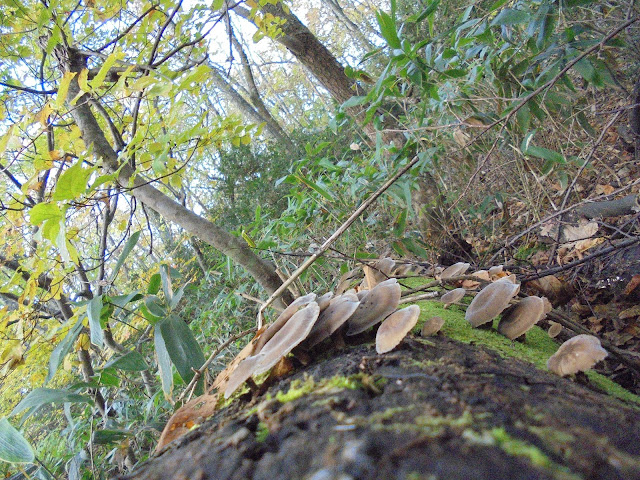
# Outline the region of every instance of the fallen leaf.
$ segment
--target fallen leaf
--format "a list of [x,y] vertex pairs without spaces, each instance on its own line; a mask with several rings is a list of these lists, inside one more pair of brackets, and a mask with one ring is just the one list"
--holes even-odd
[[160,451],[164,446],[184,435],[194,427],[200,424],[215,412],[216,407],[218,400],[218,394],[209,395],[205,394],[188,402],[181,407],[172,415],[164,428],[156,447],[156,452]]
[[640,275],[634,275],[629,282],[625,288],[624,293],[626,295],[630,295],[640,284]]

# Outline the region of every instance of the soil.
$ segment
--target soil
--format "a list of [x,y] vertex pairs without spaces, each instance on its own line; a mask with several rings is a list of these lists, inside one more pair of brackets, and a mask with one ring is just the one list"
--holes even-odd
[[637,405],[609,397],[589,383],[588,377],[561,378],[536,368],[530,363],[514,358],[504,358],[484,346],[464,343],[441,336],[425,339],[409,337],[391,353],[378,356],[369,340],[320,359],[269,386],[266,392],[246,393],[210,418],[207,422],[171,444],[124,479],[254,480],[477,479],[509,480],[528,479],[640,479],[640,410]]

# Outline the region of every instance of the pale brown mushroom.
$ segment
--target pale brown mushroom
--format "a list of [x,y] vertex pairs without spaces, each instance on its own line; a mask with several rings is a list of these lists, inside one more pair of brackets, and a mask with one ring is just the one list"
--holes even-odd
[[457,276],[462,275],[467,271],[470,266],[469,263],[462,262],[458,262],[446,268],[440,275],[440,279],[446,279]]
[[397,311],[387,317],[378,329],[376,337],[376,350],[378,354],[386,353],[394,348],[400,343],[416,324],[420,313],[420,308],[416,305],[412,305],[408,307]]
[[517,278],[515,274],[511,274],[495,279],[494,282],[506,282],[514,284],[518,283],[517,282]]
[[311,293],[297,298],[289,305],[285,309],[273,323],[269,325],[259,339],[254,350],[255,353],[259,353],[264,346],[288,321],[296,312],[306,305],[316,300],[316,293]]
[[390,279],[379,284],[360,300],[360,304],[348,321],[348,329],[345,335],[354,335],[359,333],[380,322],[396,309],[399,303],[401,293],[401,289],[396,279]]
[[441,329],[445,322],[442,318],[438,316],[434,316],[425,321],[422,327],[421,332],[421,336],[425,337],[435,335]]
[[381,259],[380,259],[370,265],[364,265],[363,269],[365,276],[367,287],[370,290],[383,281],[384,281],[390,277],[392,270],[395,265],[395,261],[390,258],[386,257]]
[[292,316],[289,320],[264,346],[260,352],[263,356],[262,361],[255,367],[254,374],[259,374],[265,372],[275,365],[278,361],[306,338],[313,327],[319,315],[319,308],[316,302],[311,302]]
[[459,301],[464,297],[466,293],[466,289],[462,288],[457,288],[448,292],[441,297],[440,300],[444,304],[444,308],[446,308],[450,305]]
[[334,295],[332,291],[330,291],[317,298],[316,303],[318,303],[319,309],[320,307],[320,312],[324,311],[329,305]]
[[598,338],[590,335],[580,334],[568,340],[561,345],[555,354],[551,356],[547,362],[547,368],[552,372],[561,376],[569,375],[588,370],[608,355],[607,351],[603,349]]
[[464,317],[474,328],[489,322],[503,311],[508,306],[509,302],[519,291],[519,286],[508,281],[498,281],[488,285],[479,292],[468,307]]
[[550,324],[548,331],[548,334],[550,338],[554,338],[558,336],[561,332],[563,328],[564,327],[560,324],[555,322],[549,322]]
[[515,306],[503,315],[498,326],[498,332],[510,339],[513,340],[523,335],[537,323],[541,319],[544,314],[544,303],[541,297],[534,296],[530,296],[523,299]]
[[302,348],[308,350],[334,333],[338,328],[344,324],[355,311],[360,303],[358,297],[355,293],[345,293],[332,299],[329,306],[320,314],[310,333],[301,345]]
[[230,397],[248,378],[252,376],[256,368],[263,359],[264,355],[260,353],[256,355],[248,357],[241,361],[229,377],[226,383],[224,391],[224,398],[226,399]]
[[497,265],[499,266],[494,266],[489,269],[488,272],[489,276],[491,280],[495,280],[501,276],[500,274],[502,274],[504,269],[503,265]]

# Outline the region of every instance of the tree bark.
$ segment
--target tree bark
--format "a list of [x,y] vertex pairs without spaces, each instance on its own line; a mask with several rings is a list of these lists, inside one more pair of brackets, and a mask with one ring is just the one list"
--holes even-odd
[[[89,106],[89,95],[83,95],[70,109],[72,115],[81,132],[84,142],[103,163],[104,168],[109,172],[119,172],[118,181],[123,188],[131,188],[131,193],[136,199],[168,220],[178,225],[194,236],[211,245],[229,257],[247,270],[258,283],[271,294],[281,285],[281,281],[271,264],[254,253],[245,242],[196,214],[151,185],[148,181],[136,174],[129,164],[122,165],[119,161],[118,155],[107,140]],[[75,49],[58,46],[55,50],[63,71],[78,73],[86,66],[86,58]],[[76,75],[70,84],[67,96],[68,103],[81,92]]]
[[121,479],[211,479],[220,480],[351,479],[356,480],[428,478],[455,480],[482,479],[503,480],[558,479],[625,480],[640,479],[640,409],[597,391],[584,376],[572,380],[541,371],[528,362],[502,356],[482,346],[467,345],[444,337],[431,337],[427,340],[407,339],[390,354],[377,355],[371,343],[352,346],[329,359],[325,356],[283,380],[276,380],[262,396],[246,394],[181,439],[168,445],[163,451]]

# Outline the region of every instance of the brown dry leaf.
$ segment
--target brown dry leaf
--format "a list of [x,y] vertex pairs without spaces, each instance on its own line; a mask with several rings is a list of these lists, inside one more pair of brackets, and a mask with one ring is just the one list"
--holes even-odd
[[551,302],[555,306],[566,303],[569,299],[571,295],[570,288],[556,277],[557,276],[550,275],[528,282],[528,286],[538,292],[543,296],[547,297]]
[[255,336],[236,356],[227,366],[225,369],[220,372],[209,389],[209,392],[216,388],[220,391],[223,391],[231,374],[240,362],[253,354],[257,343],[260,337],[267,327],[265,326],[257,332]]
[[640,316],[640,305],[634,305],[634,306],[624,310],[619,313],[618,318],[621,319],[625,319],[632,318]]
[[640,275],[634,275],[629,282],[625,288],[624,293],[626,295],[630,295],[640,284]]
[[172,415],[164,428],[156,447],[156,452],[160,451],[164,446],[185,434],[193,427],[200,424],[207,418],[212,415],[215,411],[218,400],[218,394],[210,395],[205,394],[190,401],[182,406]]
[[469,279],[465,280],[462,280],[461,285],[461,287],[470,290],[478,288],[480,286],[480,282],[474,280],[470,280]]
[[614,187],[610,185],[605,185],[597,184],[595,189],[595,193],[599,195],[609,195],[615,191]]
[[460,129],[461,128],[455,128],[453,132],[453,138],[456,143],[461,147],[463,147],[467,145],[471,139],[471,137]]
[[562,239],[563,243],[568,243],[581,240],[589,239],[595,235],[599,227],[597,222],[590,222],[586,223],[582,223],[576,226],[571,225],[567,225],[563,228]]

